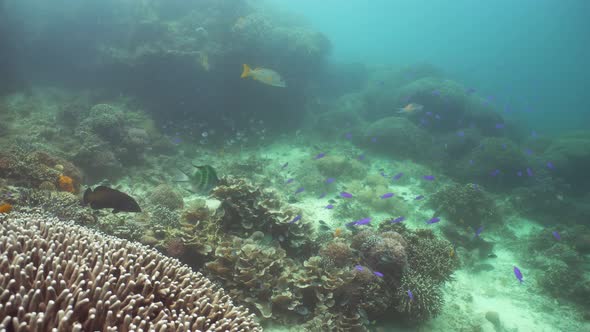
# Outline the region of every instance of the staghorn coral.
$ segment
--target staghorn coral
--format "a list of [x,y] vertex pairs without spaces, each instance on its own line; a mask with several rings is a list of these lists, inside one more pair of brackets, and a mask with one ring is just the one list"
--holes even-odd
[[[427,276],[410,269],[402,276],[401,285],[397,291],[397,296],[400,300],[396,308],[399,312],[403,313],[405,318],[412,322],[417,323],[437,316],[440,312],[444,303],[443,296],[438,283],[434,280]],[[409,298],[407,291],[410,289],[413,295],[413,300]]]
[[49,218],[41,213],[15,213],[8,215],[0,215],[0,227],[5,235],[0,241],[0,260],[3,271],[0,276],[0,302],[5,304],[0,309],[0,323],[5,329],[26,330],[93,331],[162,330],[189,331],[263,331],[250,314],[240,307],[236,307],[222,289],[215,287],[209,280],[173,259],[161,255],[141,245],[136,245]]
[[311,226],[304,218],[294,223],[290,223],[299,213],[293,208],[284,205],[273,191],[261,189],[243,179],[229,177],[221,179],[217,187],[212,190],[211,195],[222,202],[216,213],[221,216],[220,221],[224,229],[239,235],[245,232],[260,231],[271,236],[279,242],[281,246],[291,254],[309,256],[315,248]]
[[402,233],[407,243],[406,251],[408,259],[408,266],[416,272],[435,281],[437,283],[442,283],[451,279],[452,274],[459,264],[458,259],[456,255],[449,255],[453,246],[449,241],[442,239],[436,237],[431,229],[422,229],[406,234]]

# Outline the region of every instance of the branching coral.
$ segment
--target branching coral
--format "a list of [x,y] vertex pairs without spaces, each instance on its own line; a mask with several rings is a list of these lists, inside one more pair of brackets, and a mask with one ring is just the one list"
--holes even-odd
[[7,235],[0,239],[1,254],[0,295],[0,325],[6,329],[22,330],[107,331],[141,330],[210,331],[263,331],[244,308],[234,306],[230,298],[202,275],[179,263],[143,246],[135,245],[52,219],[40,214],[13,213],[8,215],[0,215],[0,233]]
[[[401,280],[401,285],[396,293],[400,301],[396,308],[400,312],[405,314],[405,318],[416,323],[422,321],[435,317],[439,314],[442,309],[443,303],[443,296],[438,283],[426,275],[424,275],[410,269],[403,276]],[[412,299],[408,294],[409,290],[412,294]]]
[[420,274],[433,280],[437,283],[441,283],[450,280],[452,274],[459,264],[457,256],[450,254],[453,247],[451,243],[443,239],[437,238],[431,230],[418,230],[414,232],[409,232],[403,235],[407,242],[406,250],[408,258],[408,264],[411,269]]
[[435,210],[435,215],[444,214],[455,226],[465,227],[469,226],[475,230],[480,226],[493,224],[501,221],[496,204],[487,192],[480,186],[472,184],[453,184],[438,191],[430,198],[429,203]]

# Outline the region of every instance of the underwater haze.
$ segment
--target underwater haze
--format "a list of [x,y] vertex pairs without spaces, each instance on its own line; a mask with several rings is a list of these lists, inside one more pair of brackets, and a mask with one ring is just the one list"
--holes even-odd
[[590,331],[590,97],[590,26],[588,1],[350,0],[96,0],[0,0],[0,330],[59,331],[443,332]]
[[587,97],[590,72],[588,64],[590,56],[590,23],[587,14],[590,10],[589,1],[577,0],[564,2],[549,0],[496,1],[386,0],[363,1],[359,0],[344,1],[334,0],[321,1],[305,0],[299,1],[273,0],[276,4],[302,14],[319,30],[327,34],[334,44],[333,60],[338,61],[383,64],[395,64],[411,62],[424,62],[436,65],[453,77],[480,89],[484,93],[497,97],[499,102],[530,112],[518,119],[547,131],[585,127],[590,121],[590,102]]

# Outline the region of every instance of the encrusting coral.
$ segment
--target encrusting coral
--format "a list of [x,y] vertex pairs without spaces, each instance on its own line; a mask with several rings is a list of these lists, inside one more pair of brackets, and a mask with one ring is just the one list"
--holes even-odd
[[4,235],[0,241],[0,304],[0,326],[6,330],[57,331],[127,331],[138,330],[173,331],[262,331],[261,327],[254,321],[254,317],[241,307],[234,306],[229,296],[199,273],[193,272],[190,268],[141,245],[135,245],[76,226],[60,222],[37,211],[28,213],[20,212],[0,215],[0,230]]

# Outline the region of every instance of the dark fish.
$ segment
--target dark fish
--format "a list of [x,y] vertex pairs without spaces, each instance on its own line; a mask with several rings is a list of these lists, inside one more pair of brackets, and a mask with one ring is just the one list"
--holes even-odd
[[497,255],[493,253],[489,253],[491,254],[488,254],[488,258],[497,258]]
[[327,201],[331,204],[335,204],[337,202],[335,200],[331,199]]
[[298,194],[304,191],[306,189],[303,187],[298,188],[295,192],[295,194]]
[[283,169],[287,167],[289,163],[287,161],[286,163],[282,165],[281,169]]
[[322,193],[319,197],[319,199],[325,198],[324,197],[328,194],[324,192],[325,193]]
[[126,194],[117,190],[103,186],[98,186],[93,191],[90,187],[84,192],[83,199],[84,204],[90,204],[91,209],[113,208],[112,213],[123,212],[141,212],[141,209],[138,204],[133,198]]
[[219,180],[215,170],[212,166],[208,165],[198,166],[193,164],[192,166],[198,170],[191,175],[180,168],[177,168],[188,177],[188,181],[178,181],[181,182],[189,182],[194,190],[198,192],[207,192],[217,185]]
[[415,200],[421,200],[425,197],[423,195],[419,195],[415,197]]

